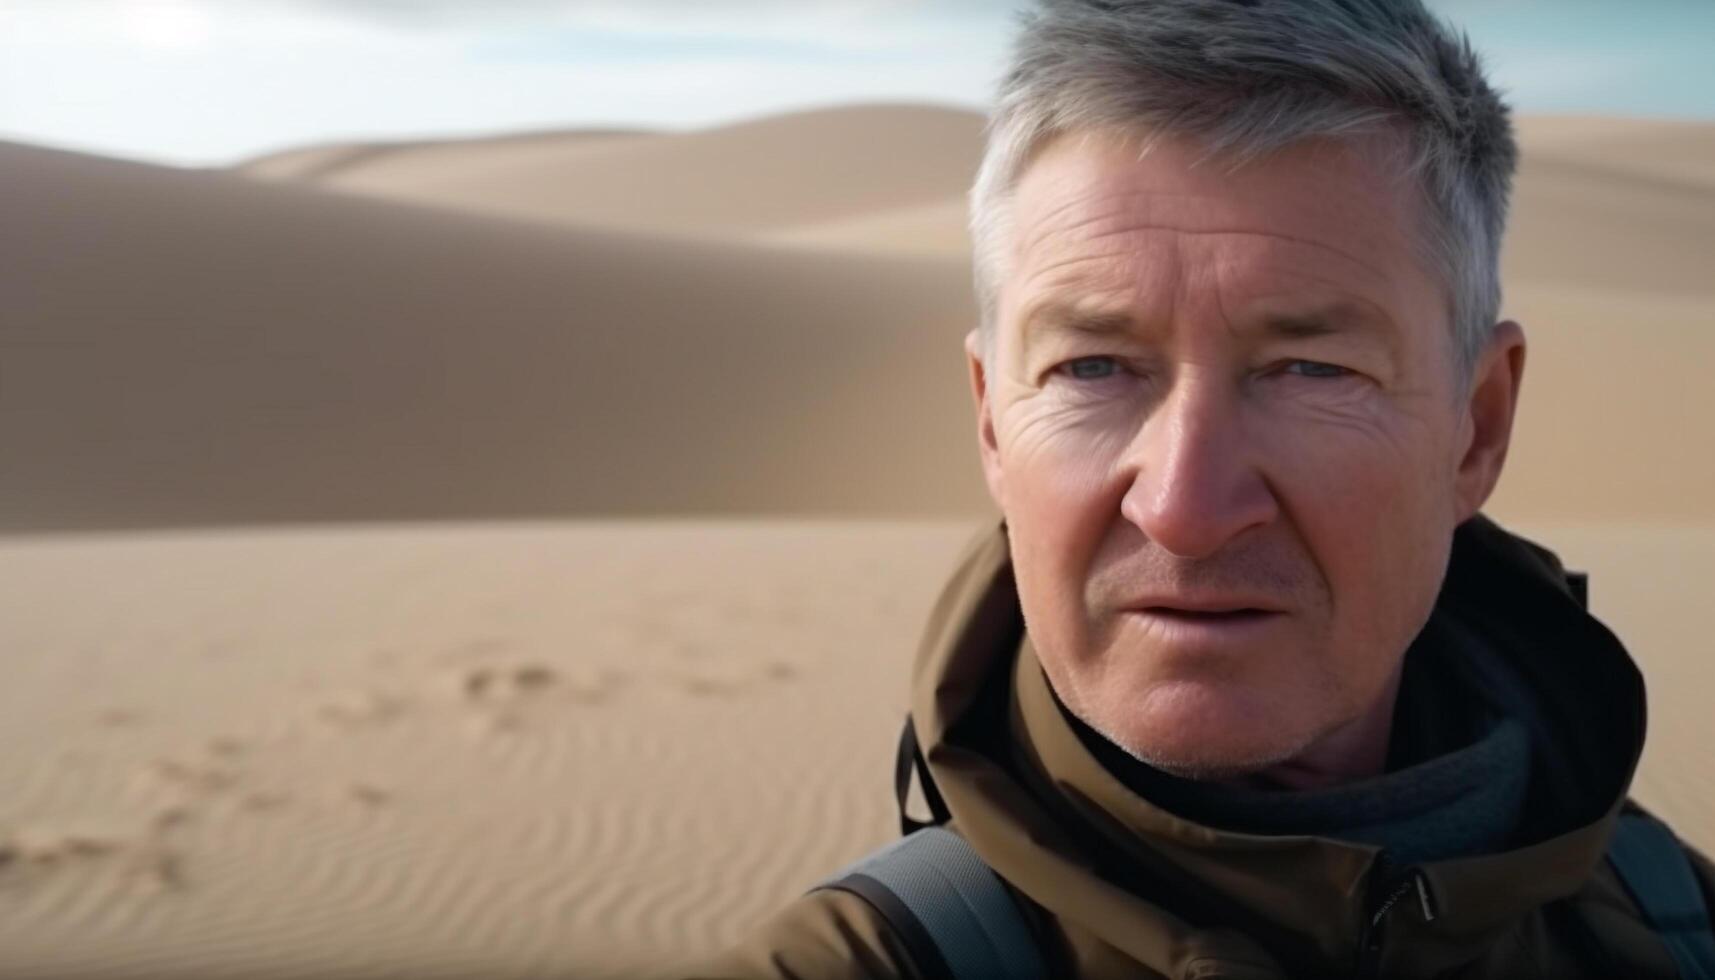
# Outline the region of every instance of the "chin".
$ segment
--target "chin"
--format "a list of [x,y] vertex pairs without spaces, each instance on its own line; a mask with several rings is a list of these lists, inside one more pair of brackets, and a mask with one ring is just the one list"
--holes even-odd
[[1314,735],[1248,699],[1198,685],[1176,684],[1158,687],[1117,713],[1102,712],[1085,722],[1135,758],[1172,775],[1199,780],[1224,780],[1251,775],[1275,767],[1303,753],[1314,740]]

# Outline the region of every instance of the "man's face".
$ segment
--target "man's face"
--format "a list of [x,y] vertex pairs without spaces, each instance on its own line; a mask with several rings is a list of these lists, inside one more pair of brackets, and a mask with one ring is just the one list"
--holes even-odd
[[1082,719],[1134,754],[1170,771],[1207,776],[1256,772],[1331,744],[1390,701],[1403,652],[1427,619],[1445,572],[1453,528],[1479,508],[1498,476],[1524,351],[1516,325],[1506,323],[1478,370],[1478,394],[1458,398],[1445,293],[1415,248],[1421,220],[1413,186],[1383,161],[1388,141],[1304,143],[1231,173],[1214,163],[1192,168],[1197,146],[1163,137],[1140,161],[1135,142],[1083,134],[1049,144],[1017,184],[992,365],[978,361],[976,333],[967,339],[989,489],[1007,520],[1020,600],[1031,637],[1055,690]]

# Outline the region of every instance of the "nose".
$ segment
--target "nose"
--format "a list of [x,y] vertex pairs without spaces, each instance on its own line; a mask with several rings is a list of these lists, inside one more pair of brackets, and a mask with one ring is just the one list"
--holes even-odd
[[1121,503],[1121,514],[1141,529],[1148,538],[1171,553],[1184,558],[1203,558],[1214,554],[1246,530],[1269,523],[1278,516],[1278,500],[1257,465],[1257,448],[1248,436],[1238,391],[1215,377],[1181,376],[1145,421],[1130,448],[1130,463],[1136,474]]

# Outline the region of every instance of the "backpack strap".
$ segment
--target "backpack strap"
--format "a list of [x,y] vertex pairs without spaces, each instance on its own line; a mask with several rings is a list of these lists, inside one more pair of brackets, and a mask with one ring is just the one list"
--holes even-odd
[[[897,748],[895,775],[895,789],[902,835],[909,835],[924,828],[945,823],[951,818],[943,799],[928,772],[927,765],[919,746],[911,716],[907,713]],[[907,804],[913,773],[917,775],[919,788],[930,811],[931,820],[926,823],[908,815]]]
[[1006,886],[964,839],[946,827],[930,826],[890,843],[811,889],[839,889],[858,895],[879,911],[905,944],[915,965],[928,980],[1043,980],[1048,976],[1039,950],[1022,913]]
[[1665,824],[1643,812],[1622,812],[1607,855],[1630,895],[1666,945],[1678,969],[1681,980],[1715,980],[1715,933],[1702,891],[1681,844]]

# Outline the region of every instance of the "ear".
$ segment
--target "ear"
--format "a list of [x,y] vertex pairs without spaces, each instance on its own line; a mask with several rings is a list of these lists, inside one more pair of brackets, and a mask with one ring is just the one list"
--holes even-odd
[[979,449],[984,476],[991,498],[1002,514],[1006,513],[1003,477],[988,391],[986,369],[981,357],[981,338],[979,329],[972,329],[964,339],[977,419]]
[[1515,320],[1498,323],[1473,373],[1470,394],[1461,429],[1463,446],[1455,479],[1457,523],[1461,523],[1477,513],[1490,496],[1499,480],[1509,446],[1526,356],[1526,339],[1522,328]]

